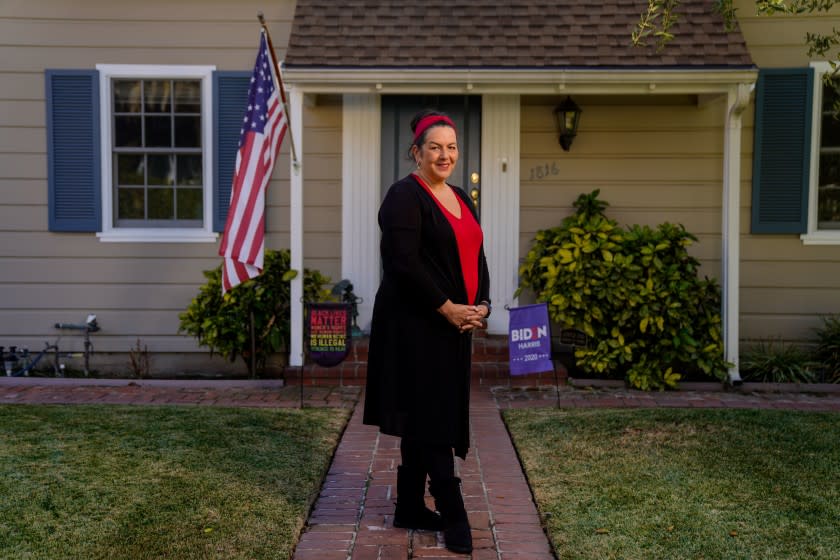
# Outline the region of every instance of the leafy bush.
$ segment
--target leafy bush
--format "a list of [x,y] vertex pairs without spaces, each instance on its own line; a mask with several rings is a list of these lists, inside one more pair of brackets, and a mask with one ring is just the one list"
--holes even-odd
[[[288,250],[274,251],[266,249],[262,274],[237,286],[222,296],[221,281],[221,266],[203,273],[207,281],[184,313],[180,314],[180,330],[197,338],[200,345],[208,347],[212,353],[218,353],[227,357],[232,363],[239,356],[246,362],[250,375],[255,375],[251,368],[250,311],[254,313],[255,349],[255,360],[257,369],[262,370],[270,353],[284,351],[288,348],[290,333],[290,280],[297,276],[297,271],[290,269],[290,254]],[[331,280],[319,272],[304,269],[304,301],[323,301],[329,298],[329,293],[322,287]]]
[[819,328],[815,330],[817,337],[817,346],[814,358],[821,363],[823,376],[823,380],[827,382],[840,383],[840,316],[832,316],[822,317],[823,325]]
[[579,196],[574,205],[577,210],[557,227],[537,232],[532,247],[520,269],[520,292],[525,286],[534,292],[538,302],[547,302],[551,318],[564,327],[583,331],[589,338],[589,344],[575,351],[578,368],[594,374],[607,372],[626,377],[632,386],[642,389],[673,387],[688,369],[695,369],[711,377],[725,379],[728,364],[723,359],[720,310],[721,304],[720,288],[712,279],[698,279],[699,262],[688,254],[687,247],[697,239],[682,226],[665,223],[654,229],[644,226],[633,226],[625,230],[604,214],[608,204],[598,198],[599,190]]
[[808,353],[798,346],[781,342],[761,341],[741,352],[739,368],[742,378],[746,381],[785,383],[789,382],[810,383],[816,381],[817,377],[816,369],[818,365],[811,358]]

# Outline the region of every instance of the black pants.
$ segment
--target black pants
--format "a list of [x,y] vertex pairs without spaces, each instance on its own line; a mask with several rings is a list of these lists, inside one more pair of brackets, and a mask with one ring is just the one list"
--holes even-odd
[[413,470],[421,471],[428,474],[431,483],[447,481],[454,477],[454,459],[452,447],[444,444],[432,444],[409,438],[402,438],[400,446],[402,465]]

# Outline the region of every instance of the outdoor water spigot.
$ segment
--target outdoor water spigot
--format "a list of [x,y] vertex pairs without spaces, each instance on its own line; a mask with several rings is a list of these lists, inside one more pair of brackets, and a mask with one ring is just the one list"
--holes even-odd
[[89,314],[84,323],[55,323],[54,327],[58,329],[71,329],[84,331],[88,333],[93,332],[97,332],[100,328],[97,322],[96,315],[93,314]]

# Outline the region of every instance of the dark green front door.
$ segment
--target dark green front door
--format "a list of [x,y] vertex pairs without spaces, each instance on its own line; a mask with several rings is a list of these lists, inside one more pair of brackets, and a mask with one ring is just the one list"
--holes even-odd
[[383,197],[389,186],[415,169],[414,159],[408,156],[412,137],[410,127],[410,121],[417,112],[423,109],[433,109],[447,113],[454,121],[457,129],[460,157],[454,172],[449,180],[450,184],[461,187],[477,202],[480,210],[481,96],[426,96],[386,95],[381,98],[382,114],[381,155],[382,171],[381,181]]

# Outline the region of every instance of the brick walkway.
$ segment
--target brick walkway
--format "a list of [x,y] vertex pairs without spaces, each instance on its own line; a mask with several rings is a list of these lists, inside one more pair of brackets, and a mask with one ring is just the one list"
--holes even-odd
[[[377,428],[361,424],[361,407],[357,407],[337,451],[336,456],[294,556],[294,560],[403,560],[409,558],[443,558],[466,557],[445,550],[440,533],[408,530],[392,528],[397,466],[400,456],[398,438],[379,434]],[[514,449],[508,437],[492,393],[479,387],[471,395],[472,447],[466,461],[455,459],[474,539],[473,560],[510,559],[553,560],[553,556]],[[433,508],[433,503],[427,492],[428,505]]]
[[[793,391],[759,391],[747,384],[738,391],[724,392],[716,385],[699,386],[690,391],[650,393],[626,390],[622,386],[577,388],[562,385],[558,393],[553,386],[490,386],[474,379],[471,407],[473,445],[466,461],[456,460],[472,528],[475,548],[471,558],[479,560],[550,560],[554,558],[511,442],[499,414],[499,408],[543,406],[580,407],[649,407],[770,408],[840,412],[840,386],[828,386],[819,394]],[[403,560],[413,558],[450,558],[467,557],[446,551],[439,533],[398,529],[391,527],[399,451],[397,438],[381,435],[375,428],[361,424],[360,386],[306,386],[302,398],[306,406],[356,406],[295,553],[294,560]],[[91,404],[134,404],[281,407],[295,407],[300,405],[300,388],[275,381],[132,381],[18,378],[0,378],[0,403]]]

